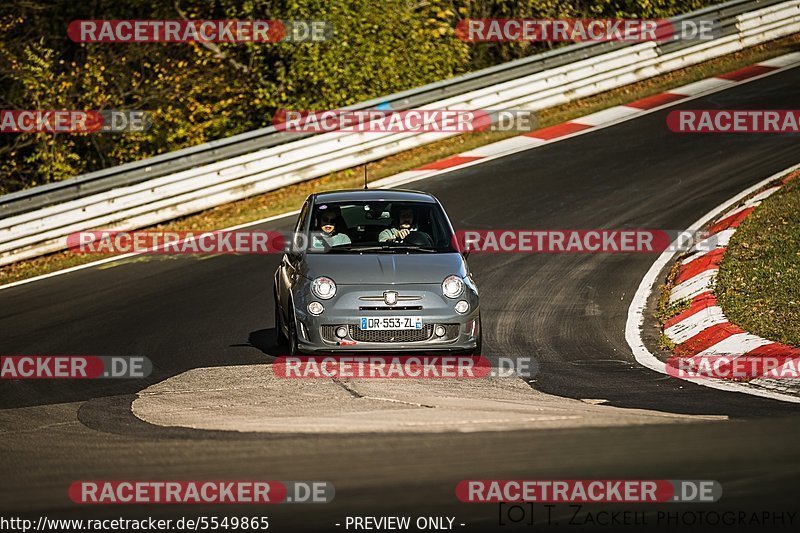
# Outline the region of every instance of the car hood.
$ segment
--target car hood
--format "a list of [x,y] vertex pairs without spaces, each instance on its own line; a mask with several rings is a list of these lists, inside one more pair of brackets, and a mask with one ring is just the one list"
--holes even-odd
[[303,273],[309,280],[321,276],[331,277],[339,285],[364,284],[406,284],[441,283],[447,275],[456,274],[463,277],[467,274],[463,258],[460,253],[370,254],[345,254],[330,253],[326,254],[307,254],[305,260],[306,269]]

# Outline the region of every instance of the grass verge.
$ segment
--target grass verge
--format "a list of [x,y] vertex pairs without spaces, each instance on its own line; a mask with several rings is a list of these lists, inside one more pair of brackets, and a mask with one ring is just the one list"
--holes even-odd
[[[753,47],[706,62],[587,98],[544,110],[539,113],[539,127],[547,127],[610,107],[622,104],[788,53],[800,50],[800,33],[792,36]],[[149,228],[156,231],[190,231],[222,229],[297,209],[308,195],[314,192],[342,188],[359,187],[363,179],[360,169],[349,169],[271,192],[224,205]],[[457,136],[407,151],[370,163],[370,180],[376,180],[490,143],[520,134],[518,132],[481,132]],[[76,254],[65,251],[0,267],[0,285],[17,281],[88,263],[109,256],[98,254]]]
[[733,235],[721,264],[717,280],[716,293],[719,304],[730,321],[749,332],[768,339],[800,347],[800,179],[794,179],[779,191],[768,198],[747,217]]
[[[659,287],[659,296],[654,315],[661,328],[671,318],[689,308],[691,300],[685,299],[670,303],[670,292],[676,278],[680,270],[681,265],[680,261],[676,261],[670,270],[664,283]],[[659,336],[658,341],[658,345],[660,349],[670,352],[675,348],[675,344],[662,332]]]

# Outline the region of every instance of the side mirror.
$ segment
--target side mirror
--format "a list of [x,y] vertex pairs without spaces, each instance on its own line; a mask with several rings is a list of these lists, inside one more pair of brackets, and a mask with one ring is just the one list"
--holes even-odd
[[308,248],[309,244],[307,234],[300,232],[291,233],[291,240],[288,244],[286,252],[290,257],[294,257],[299,259],[303,252]]
[[300,262],[301,258],[301,254],[299,252],[291,251],[291,250],[287,252],[288,261],[294,265],[295,265]]

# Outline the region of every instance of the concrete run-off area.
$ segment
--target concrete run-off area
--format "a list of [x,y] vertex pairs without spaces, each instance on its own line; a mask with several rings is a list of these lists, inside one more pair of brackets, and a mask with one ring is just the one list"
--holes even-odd
[[235,366],[193,369],[151,386],[139,393],[132,406],[133,413],[141,420],[157,426],[245,432],[292,433],[450,432],[501,431],[520,429],[593,427],[692,422],[726,417],[680,415],[640,409],[619,409],[603,405],[596,399],[584,401],[554,397],[537,392],[519,378],[444,379],[288,379],[275,376],[271,365],[241,365]]

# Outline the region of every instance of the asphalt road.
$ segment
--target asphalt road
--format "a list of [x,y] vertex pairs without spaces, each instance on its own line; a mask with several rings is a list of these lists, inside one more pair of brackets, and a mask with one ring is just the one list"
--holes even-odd
[[[730,421],[680,425],[419,435],[277,436],[159,428],[140,421],[129,413],[133,395],[149,385],[193,368],[267,363],[274,354],[271,279],[279,257],[135,258],[0,291],[0,354],[147,355],[156,368],[150,379],[121,382],[0,382],[1,515],[40,514],[79,516],[197,514],[197,508],[80,508],[68,502],[65,488],[76,479],[214,478],[325,479],[336,483],[337,499],[329,506],[283,506],[266,509],[274,530],[334,528],[348,514],[450,514],[472,531],[498,525],[498,506],[458,504],[453,493],[457,481],[470,478],[587,478],[718,479],[724,487],[723,501],[706,509],[798,511],[800,460],[796,451],[800,428],[797,405],[691,385],[642,368],[634,360],[623,336],[631,298],[656,255],[474,254],[468,260],[481,290],[486,355],[535,356],[542,366],[531,391],[578,399],[603,399],[611,406],[693,414],[728,415]],[[434,193],[442,201],[456,228],[565,229],[624,228],[681,229],[743,189],[797,162],[797,136],[735,135],[680,136],[665,127],[666,110],[577,137],[415,183],[412,187]],[[800,98],[800,69],[793,69],[671,108],[793,109]],[[251,513],[262,511],[203,509],[202,513]],[[264,228],[287,229],[292,221],[286,218]]]

